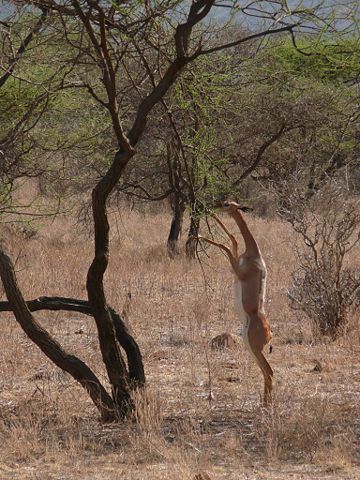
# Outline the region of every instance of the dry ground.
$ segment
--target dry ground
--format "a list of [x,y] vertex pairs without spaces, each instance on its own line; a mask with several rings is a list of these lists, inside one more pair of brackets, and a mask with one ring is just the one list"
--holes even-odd
[[[253,217],[248,220],[259,239],[269,271],[267,309],[272,323],[274,352],[268,358],[275,371],[275,400],[272,412],[263,411],[259,405],[263,384],[260,372],[241,343],[236,350],[214,351],[209,346],[209,339],[224,331],[239,333],[239,324],[233,308],[232,277],[226,259],[212,248],[207,250],[209,257],[202,255],[203,270],[197,261],[190,262],[181,257],[173,261],[167,258],[164,244],[170,219],[168,214],[145,214],[126,210],[113,218],[110,265],[106,278],[106,287],[110,305],[121,311],[128,291],[133,296],[128,319],[143,352],[148,383],[146,396],[137,398],[140,423],[129,422],[123,425],[102,425],[98,420],[96,410],[80,387],[68,376],[53,366],[27,338],[10,314],[1,314],[0,365],[0,479],[58,480],[91,479],[156,479],[187,480],[204,471],[213,479],[360,479],[360,331],[358,319],[354,318],[345,337],[335,343],[314,344],[309,321],[288,309],[286,295],[290,270],[295,267],[294,248],[296,240],[288,226],[277,221],[267,221]],[[20,284],[27,299],[45,295],[59,295],[85,298],[85,277],[92,253],[91,240],[68,220],[59,218],[38,231],[35,237],[26,240],[18,235],[8,234],[8,250],[18,259],[16,267]],[[103,379],[105,370],[100,360],[94,322],[89,318],[75,314],[46,312],[35,315],[66,348],[87,361]]]

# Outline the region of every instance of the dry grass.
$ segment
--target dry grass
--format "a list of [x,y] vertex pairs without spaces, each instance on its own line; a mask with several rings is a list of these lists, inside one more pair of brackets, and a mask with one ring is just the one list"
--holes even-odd
[[[148,214],[125,210],[121,215],[113,218],[111,261],[106,277],[106,287],[109,303],[121,312],[128,291],[133,297],[129,314],[131,327],[144,355],[148,386],[143,396],[137,396],[138,424],[129,422],[124,425],[102,425],[92,404],[79,386],[67,375],[55,368],[25,336],[10,314],[1,314],[0,367],[0,479],[156,479],[193,480],[196,474],[207,472],[211,479],[354,479],[360,477],[360,332],[358,320],[354,318],[346,337],[333,344],[314,344],[308,322],[288,309],[285,292],[291,269],[294,264],[293,247],[295,239],[286,224],[253,218],[249,220],[262,248],[269,270],[267,309],[272,322],[274,351],[269,358],[275,372],[275,401],[271,412],[260,409],[260,396],[263,388],[260,372],[241,344],[237,350],[212,351],[208,343],[215,335],[227,331],[237,334],[239,326],[233,307],[232,276],[225,258],[213,249],[208,250],[210,257],[202,256],[203,268],[182,258],[171,261],[167,258],[164,243],[170,218],[165,214]],[[15,257],[21,252],[17,265],[19,282],[27,299],[42,295],[61,295],[85,298],[85,277],[92,253],[91,242],[82,234],[78,237],[69,220],[58,218],[27,240],[8,234],[8,246]],[[48,312],[35,315],[65,347],[88,362],[101,378],[105,378],[103,365],[100,360],[94,322],[80,315]]]

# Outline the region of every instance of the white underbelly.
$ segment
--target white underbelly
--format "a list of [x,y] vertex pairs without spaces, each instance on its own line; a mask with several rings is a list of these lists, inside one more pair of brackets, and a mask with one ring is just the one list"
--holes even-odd
[[235,298],[235,305],[238,316],[242,323],[241,335],[243,339],[245,345],[251,353],[251,349],[249,343],[248,334],[250,319],[244,309],[242,299],[242,286],[240,281],[236,279],[234,284]]
[[243,306],[242,297],[242,286],[240,281],[236,279],[234,284],[235,302],[235,307],[238,315],[243,324],[243,326],[246,321],[246,313]]
[[259,311],[264,314],[265,314],[265,309],[264,309],[266,290],[266,273],[264,277],[262,280],[261,289],[259,293]]

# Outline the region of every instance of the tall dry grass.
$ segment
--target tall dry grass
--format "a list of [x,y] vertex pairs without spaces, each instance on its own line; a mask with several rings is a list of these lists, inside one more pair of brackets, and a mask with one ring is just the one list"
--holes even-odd
[[[268,268],[267,310],[272,323],[274,352],[268,358],[275,371],[274,405],[270,412],[260,407],[263,381],[259,370],[241,344],[237,349],[212,350],[209,345],[211,338],[222,332],[239,333],[240,326],[233,307],[232,276],[226,258],[212,248],[200,256],[202,263],[188,261],[182,256],[172,261],[168,259],[164,245],[170,218],[167,213],[139,212],[125,209],[112,217],[111,259],[106,278],[106,292],[111,305],[120,312],[129,291],[133,296],[128,314],[131,328],[143,351],[148,384],[146,391],[136,396],[137,422],[128,422],[122,425],[102,425],[98,420],[96,411],[84,392],[71,378],[52,365],[26,337],[10,314],[1,314],[0,367],[0,478],[99,479],[194,479],[196,474],[207,472],[211,479],[360,478],[360,332],[358,319],[354,318],[345,337],[334,343],[314,344],[309,322],[288,308],[286,293],[290,274],[295,265],[294,248],[296,237],[285,223],[249,217],[249,222],[262,249]],[[68,218],[58,218],[45,225],[29,240],[10,230],[6,235],[8,248],[18,260],[16,266],[19,282],[26,298],[34,298],[41,295],[60,295],[86,298],[85,281],[87,269],[92,257],[92,241]],[[105,382],[105,371],[100,359],[95,325],[91,319],[77,314],[44,312],[35,314],[65,348],[83,358]]]

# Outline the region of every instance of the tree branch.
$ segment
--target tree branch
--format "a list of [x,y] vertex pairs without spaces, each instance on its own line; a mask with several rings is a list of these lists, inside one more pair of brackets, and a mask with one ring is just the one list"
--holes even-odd
[[10,65],[7,67],[6,72],[0,79],[0,89],[12,74],[21,56],[25,51],[28,46],[35,36],[40,30],[44,23],[48,14],[48,11],[43,9],[41,16],[36,24],[30,32],[21,43],[21,44],[16,53]]
[[11,308],[17,321],[28,336],[42,351],[50,360],[63,370],[67,372],[86,389],[104,420],[113,420],[116,416],[116,407],[114,402],[90,368],[83,362],[75,356],[67,353],[50,335],[47,331],[40,326],[32,316],[28,307],[25,302],[17,284],[14,269],[10,258],[0,249],[0,274],[5,291]]
[[[124,322],[114,309],[109,308],[115,328],[117,340],[127,354],[130,380],[133,387],[140,387],[145,385],[145,377],[143,364],[140,350],[136,342],[129,332]],[[26,305],[31,312],[39,311],[43,310],[56,311],[62,310],[82,313],[89,316],[93,316],[89,301],[65,297],[50,297],[44,296],[33,300],[26,301]],[[0,311],[13,311],[10,302],[0,301]]]
[[153,89],[150,94],[143,99],[138,108],[134,123],[128,135],[129,141],[133,147],[137,144],[145,128],[148,115],[152,109],[164,96],[172,85],[173,85],[179,74],[187,64],[198,56],[199,50],[190,57],[188,50],[190,37],[194,26],[198,23],[210,12],[215,0],[196,0],[191,7],[187,19],[184,23],[178,25],[174,37],[176,52],[176,57],[169,66],[163,76],[158,83]]
[[285,130],[285,124],[283,124],[279,130],[279,131],[274,134],[271,138],[262,144],[258,151],[255,159],[251,165],[243,172],[237,180],[232,183],[233,188],[234,187],[238,186],[241,182],[243,180],[258,167],[263,155],[269,146],[279,139]]
[[268,30],[247,36],[232,42],[215,47],[205,50],[200,50],[197,55],[204,55],[212,53],[234,47],[243,43],[249,42],[249,41],[267,36],[284,32],[293,32],[293,30],[298,24],[293,24],[276,29]]

